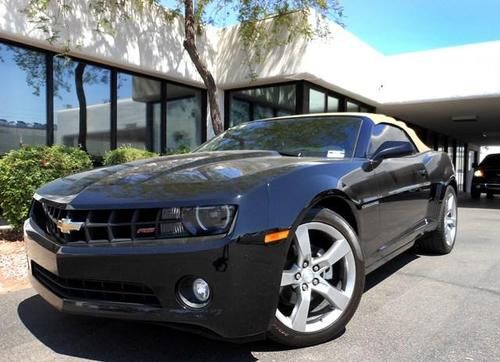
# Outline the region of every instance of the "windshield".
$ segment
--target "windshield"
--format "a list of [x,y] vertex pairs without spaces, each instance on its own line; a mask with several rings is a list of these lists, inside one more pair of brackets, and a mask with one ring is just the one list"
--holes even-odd
[[230,129],[201,146],[194,152],[235,150],[272,150],[277,151],[284,155],[295,156],[341,158],[348,158],[353,156],[362,119],[355,117],[324,117],[306,117],[256,121],[243,124]]
[[487,156],[486,157],[481,163],[481,166],[496,166],[500,167],[500,154],[491,154]]

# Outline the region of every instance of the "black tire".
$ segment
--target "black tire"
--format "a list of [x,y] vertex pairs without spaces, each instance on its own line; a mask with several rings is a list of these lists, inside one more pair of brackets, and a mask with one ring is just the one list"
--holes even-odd
[[494,194],[491,192],[487,192],[487,198],[489,199],[493,199],[494,198]]
[[481,195],[481,192],[479,190],[471,189],[471,191],[470,195],[472,199],[479,199]]
[[358,306],[364,290],[365,277],[363,256],[356,233],[350,225],[338,214],[328,209],[313,209],[301,223],[314,222],[324,223],[333,227],[338,230],[349,244],[354,257],[355,271],[354,286],[352,295],[346,307],[335,321],[327,327],[316,332],[299,332],[290,328],[280,321],[275,314],[268,333],[269,338],[281,344],[294,347],[302,347],[314,345],[322,343],[332,339],[342,334],[347,324],[355,312]]
[[[452,242],[447,242],[445,227],[445,219],[447,211],[446,199],[447,201],[451,194],[455,200],[455,209],[456,207],[457,198],[455,190],[452,186],[448,186],[446,190],[445,194],[441,203],[440,215],[439,216],[437,228],[433,231],[428,233],[418,240],[418,246],[425,251],[438,254],[447,254],[451,252],[455,244],[457,232],[455,232]],[[455,227],[457,227],[457,219],[455,222]],[[456,211],[455,215],[458,215]]]

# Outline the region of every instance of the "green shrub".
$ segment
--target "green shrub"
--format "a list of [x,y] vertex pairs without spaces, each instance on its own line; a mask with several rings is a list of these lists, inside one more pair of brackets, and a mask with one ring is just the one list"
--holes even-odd
[[167,153],[167,155],[171,155],[182,154],[190,153],[191,151],[189,147],[185,145],[182,145],[178,147],[179,148],[169,150]]
[[103,165],[108,166],[120,164],[137,160],[150,158],[158,156],[158,154],[144,150],[128,147],[120,147],[116,149],[106,152],[103,159]]
[[80,171],[92,168],[91,158],[82,149],[59,146],[30,146],[11,151],[0,160],[0,206],[3,210],[3,216],[17,231],[21,230],[23,222],[27,218],[32,197],[35,191],[44,184],[58,178]]

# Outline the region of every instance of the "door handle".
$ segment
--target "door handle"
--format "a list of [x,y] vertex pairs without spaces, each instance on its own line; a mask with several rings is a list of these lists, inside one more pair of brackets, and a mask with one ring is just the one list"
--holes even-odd
[[427,170],[423,169],[425,170],[419,170],[418,169],[417,174],[423,177],[429,176],[428,175],[428,174]]

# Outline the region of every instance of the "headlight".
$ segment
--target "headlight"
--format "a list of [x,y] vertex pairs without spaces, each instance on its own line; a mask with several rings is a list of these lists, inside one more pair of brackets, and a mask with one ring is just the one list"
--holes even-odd
[[206,206],[183,208],[166,208],[162,210],[160,223],[161,227],[160,233],[162,237],[203,236],[204,235],[216,235],[228,233],[235,215],[236,207],[232,205],[219,205],[217,206]]
[[475,177],[484,177],[484,175],[483,171],[478,169],[478,170],[475,171],[474,174]]

